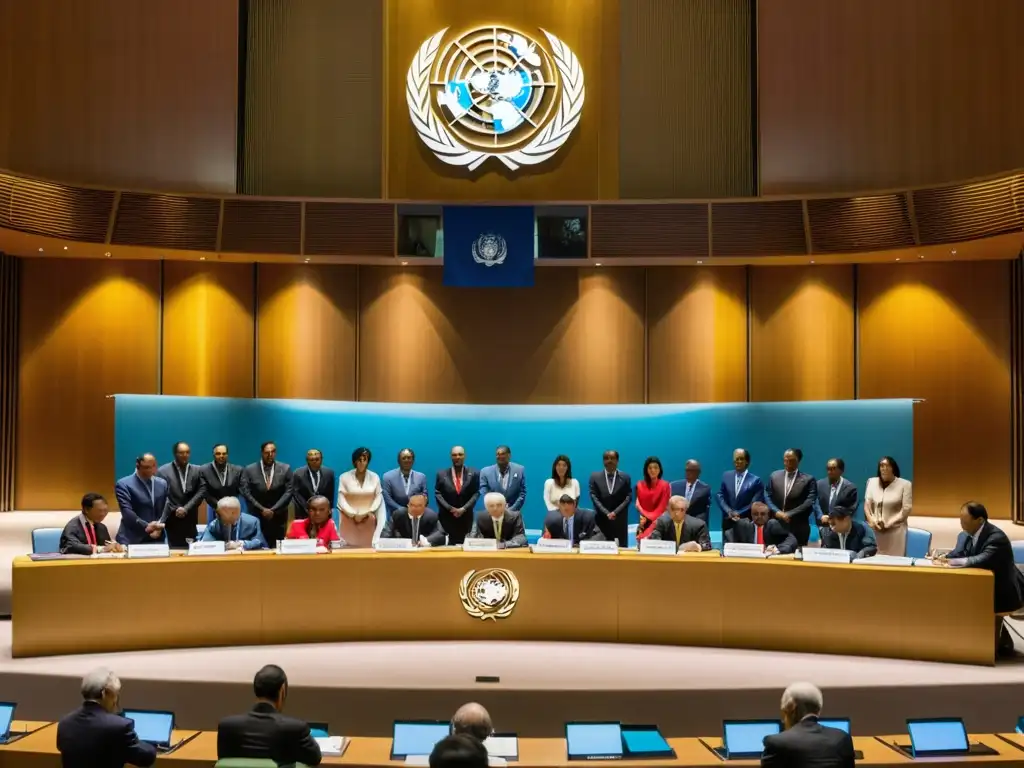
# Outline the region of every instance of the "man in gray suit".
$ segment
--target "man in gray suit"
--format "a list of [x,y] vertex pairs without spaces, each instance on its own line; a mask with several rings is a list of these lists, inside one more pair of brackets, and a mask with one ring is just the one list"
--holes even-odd
[[392,518],[395,511],[408,506],[410,499],[416,495],[427,493],[427,479],[425,474],[414,470],[415,454],[411,448],[404,448],[398,452],[398,468],[390,470],[384,473],[381,479],[382,493],[388,521]]
[[808,543],[810,535],[810,516],[813,512],[817,496],[817,487],[814,477],[798,470],[803,454],[799,448],[786,449],[783,457],[784,469],[772,472],[765,494],[765,501],[776,519],[783,523],[795,537],[799,546],[803,546]]
[[169,547],[181,549],[188,547],[187,539],[196,539],[198,516],[198,509],[203,500],[204,493],[202,476],[198,465],[190,463],[190,447],[187,443],[178,441],[172,448],[173,461],[159,467],[156,474],[167,483],[168,489],[167,500],[160,520],[164,523]]
[[831,510],[836,507],[841,507],[855,513],[859,503],[859,496],[857,486],[843,477],[845,469],[845,461],[841,458],[830,458],[826,464],[827,477],[817,481],[817,498],[814,512],[817,523],[820,527],[828,526],[830,522]]
[[480,473],[480,494],[485,497],[488,492],[499,492],[506,500],[508,511],[519,512],[525,504],[527,490],[524,466],[511,462],[511,449],[505,445],[501,445],[496,450],[496,464],[483,468]]
[[486,511],[478,514],[474,521],[473,527],[467,538],[496,539],[499,549],[527,547],[527,539],[521,514],[508,509],[505,497],[501,492],[492,491],[484,497]]
[[261,445],[261,460],[247,466],[241,476],[240,491],[248,506],[248,513],[260,520],[261,530],[269,548],[274,549],[278,540],[284,538],[289,506],[292,496],[292,474],[289,464],[276,462],[276,446],[274,442],[268,441]]
[[706,523],[702,520],[687,514],[688,503],[685,497],[677,495],[670,497],[668,511],[657,520],[651,536],[653,540],[675,541],[677,552],[687,552],[710,551],[711,543]]

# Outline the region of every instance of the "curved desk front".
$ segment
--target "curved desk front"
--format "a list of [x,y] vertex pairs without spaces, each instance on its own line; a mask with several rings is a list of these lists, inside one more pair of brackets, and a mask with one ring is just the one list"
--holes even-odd
[[[992,575],[987,571],[912,567],[900,568],[721,558],[714,554],[676,557],[643,556],[629,551],[618,555],[534,554],[528,551],[468,552],[446,549],[389,553],[353,550],[321,555],[277,555],[271,552],[224,556],[38,561],[18,557],[13,564],[13,655],[17,657],[192,647],[383,640],[505,640],[613,642],[717,647],[870,656],[993,665]],[[460,596],[460,584],[467,572],[490,568],[508,569],[519,583],[519,600],[507,618],[485,621],[467,614]]]

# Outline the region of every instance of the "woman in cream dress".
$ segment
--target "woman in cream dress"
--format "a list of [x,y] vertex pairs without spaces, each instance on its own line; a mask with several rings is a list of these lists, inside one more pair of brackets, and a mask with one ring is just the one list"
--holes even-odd
[[892,457],[886,456],[879,461],[877,477],[868,480],[865,496],[864,508],[866,521],[875,534],[877,542],[877,553],[881,555],[906,556],[907,522],[912,510],[912,483],[901,478],[898,464]]
[[578,481],[572,477],[570,459],[564,455],[558,455],[553,463],[551,478],[546,480],[544,486],[544,501],[548,511],[557,511],[560,498],[564,495],[569,495],[578,502],[580,495],[580,487]]
[[342,473],[339,479],[338,506],[340,513],[340,538],[350,547],[371,547],[378,536],[384,524],[383,501],[382,488],[379,476],[368,469],[371,457],[369,448],[361,447],[352,452],[353,469]]

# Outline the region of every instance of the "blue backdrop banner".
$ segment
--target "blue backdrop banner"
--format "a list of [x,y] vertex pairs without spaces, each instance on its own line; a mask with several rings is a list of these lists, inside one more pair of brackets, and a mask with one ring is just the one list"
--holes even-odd
[[[736,446],[752,452],[751,471],[763,478],[782,466],[782,454],[787,447],[800,447],[804,453],[803,470],[822,478],[828,457],[844,457],[847,476],[862,492],[881,455],[895,456],[905,479],[913,476],[913,400],[864,400],[827,402],[588,406],[500,406],[203,398],[117,394],[115,412],[115,468],[118,477],[132,473],[136,454],[153,451],[161,464],[171,460],[171,446],[180,439],[190,443],[194,463],[210,462],[214,443],[227,442],[232,463],[244,465],[258,460],[261,442],[275,440],[280,461],[301,467],[308,448],[322,449],[325,464],[340,472],[350,469],[352,450],[364,445],[373,452],[371,468],[380,475],[397,465],[398,450],[408,446],[416,452],[416,469],[427,474],[431,490],[436,472],[450,466],[449,451],[454,443],[466,447],[468,465],[478,469],[494,463],[496,445],[509,444],[514,460],[526,468],[528,487],[525,515],[527,527],[540,529],[546,511],[542,491],[556,455],[567,454],[582,490],[581,506],[591,506],[587,486],[590,473],[601,469],[602,450],[613,448],[620,452],[620,469],[638,481],[647,455],[660,457],[668,480],[682,479],[686,460],[693,457],[703,463],[703,478],[716,492]],[[711,514],[712,530],[721,529],[718,515]],[[630,509],[630,522],[636,522],[636,510]]]
[[529,287],[534,285],[534,260],[535,238],[534,208],[526,206],[448,206],[443,209],[444,259],[443,281],[445,285],[460,287]]

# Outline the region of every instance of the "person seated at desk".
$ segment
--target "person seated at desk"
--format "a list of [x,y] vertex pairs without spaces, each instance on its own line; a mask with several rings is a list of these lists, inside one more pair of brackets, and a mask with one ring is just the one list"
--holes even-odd
[[429,547],[444,546],[446,542],[446,533],[441,525],[437,512],[427,508],[427,496],[425,490],[409,497],[408,506],[397,508],[389,519],[380,538],[402,538],[412,540],[414,547]]
[[762,768],[852,768],[855,764],[855,752],[852,737],[842,730],[821,725],[818,720],[823,707],[823,699],[820,689],[809,683],[794,683],[787,688],[782,697],[781,706],[783,729],[781,733],[765,737],[761,762]]
[[677,552],[695,552],[711,550],[711,543],[706,524],[703,520],[687,514],[689,504],[684,496],[675,495],[669,499],[668,511],[657,520],[650,539],[657,540],[675,541]]
[[80,708],[61,719],[57,727],[56,741],[63,768],[122,768],[126,764],[147,768],[156,762],[157,752],[153,745],[139,740],[132,721],[119,715],[121,709],[119,698],[121,683],[115,674],[108,669],[100,668],[88,672],[81,681],[81,693],[83,702]]
[[559,508],[557,512],[550,512],[545,519],[544,528],[544,538],[555,539],[566,539],[571,541],[573,547],[578,547],[581,541],[602,537],[596,523],[596,516],[594,511],[578,507],[576,498],[569,494],[563,494],[560,498],[558,504]]
[[867,524],[853,520],[853,509],[843,506],[832,506],[829,517],[829,528],[823,528],[824,532],[821,541],[821,547],[827,549],[843,549],[851,551],[855,560],[873,556],[877,553],[877,543],[873,532]]
[[493,734],[493,726],[491,718],[487,710],[479,703],[471,702],[461,706],[456,712],[451,721],[451,730],[453,734],[466,734],[482,742]]
[[739,519],[735,521],[733,527],[725,532],[725,541],[729,543],[754,543],[763,545],[767,554],[791,554],[796,551],[797,543],[796,537],[778,521],[772,518],[769,507],[766,503],[760,501],[752,503],[750,511],[751,519]]
[[467,734],[463,733],[448,736],[440,740],[433,748],[428,761],[429,768],[488,768],[490,759],[486,748],[481,741]]
[[224,541],[226,550],[253,550],[265,548],[267,545],[262,533],[260,522],[256,517],[242,512],[239,499],[232,497],[223,497],[217,502],[215,519],[205,529],[201,541],[208,542]]
[[484,497],[485,511],[477,515],[467,538],[482,539],[496,539],[499,549],[517,548],[527,546],[527,539],[521,513],[509,511],[504,494],[497,492],[490,492]]
[[113,541],[106,526],[103,522],[109,511],[107,502],[102,495],[95,493],[86,493],[81,500],[81,514],[72,519],[65,525],[60,538],[59,550],[61,554],[72,554],[91,555],[98,552],[123,552],[125,547]]
[[218,760],[233,758],[270,759],[281,765],[300,763],[310,766],[318,766],[322,760],[320,748],[312,736],[307,723],[281,714],[287,698],[288,684],[284,671],[276,665],[266,665],[255,676],[253,686],[257,702],[247,714],[225,717],[218,725],[217,746]]
[[308,500],[306,517],[294,520],[287,532],[287,539],[316,539],[318,547],[330,548],[332,541],[342,541],[334,523],[332,515],[331,501],[323,495],[315,495]]

